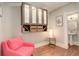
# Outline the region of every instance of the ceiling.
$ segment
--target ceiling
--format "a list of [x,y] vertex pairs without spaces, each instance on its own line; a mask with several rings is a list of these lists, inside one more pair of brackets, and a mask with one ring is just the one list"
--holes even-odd
[[[46,9],[50,12],[54,10],[67,4],[69,3],[67,2],[26,2],[32,5],[34,5],[41,8],[45,8]],[[0,5],[5,6],[21,6],[22,3],[20,2],[0,2]]]
[[20,2],[0,2],[0,6],[21,6],[22,3]]
[[48,10],[50,12],[54,10],[67,4],[69,3],[67,2],[29,2],[29,4],[35,5],[39,7],[44,8]]

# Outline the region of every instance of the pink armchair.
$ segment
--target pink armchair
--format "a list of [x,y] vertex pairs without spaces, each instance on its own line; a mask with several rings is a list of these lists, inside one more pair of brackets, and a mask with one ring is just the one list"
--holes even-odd
[[32,43],[27,42],[23,42],[23,39],[21,37],[17,37],[17,38],[12,39],[2,42],[2,43],[3,56],[31,56],[33,53],[34,48],[34,44]]

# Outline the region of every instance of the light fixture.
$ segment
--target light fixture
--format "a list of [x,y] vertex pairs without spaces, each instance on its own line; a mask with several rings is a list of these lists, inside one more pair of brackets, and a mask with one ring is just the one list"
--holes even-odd
[[54,36],[54,31],[51,29],[49,29],[48,33],[49,31],[49,45],[53,44],[55,47],[56,43],[56,38]]
[[51,29],[49,29],[49,38],[54,38],[54,31]]
[[76,20],[78,19],[78,14],[71,14],[73,15],[69,15],[68,18],[69,21]]

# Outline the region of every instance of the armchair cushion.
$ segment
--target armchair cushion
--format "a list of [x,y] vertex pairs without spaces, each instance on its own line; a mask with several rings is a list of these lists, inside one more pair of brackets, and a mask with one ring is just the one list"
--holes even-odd
[[18,38],[14,38],[7,41],[9,42],[7,42],[9,47],[12,49],[16,49],[22,46],[23,42],[22,38],[20,37],[16,37]]

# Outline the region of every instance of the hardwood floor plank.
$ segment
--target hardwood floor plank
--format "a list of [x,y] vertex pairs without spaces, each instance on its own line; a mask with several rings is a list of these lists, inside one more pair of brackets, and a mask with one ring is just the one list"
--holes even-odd
[[68,49],[61,48],[56,46],[50,45],[52,46],[46,45],[35,49],[33,55],[36,56],[79,56],[79,47],[74,45],[72,46]]

